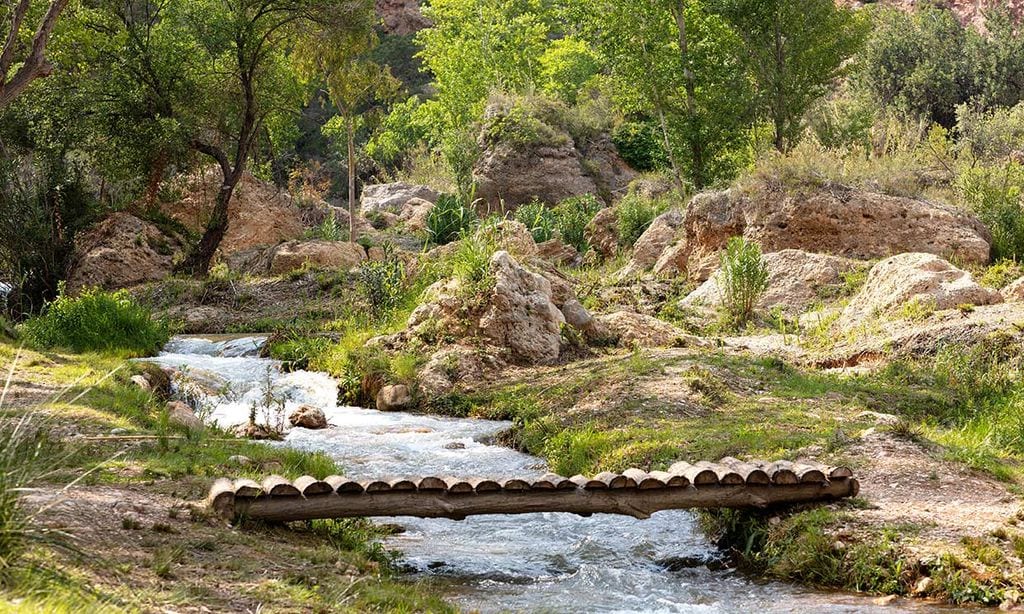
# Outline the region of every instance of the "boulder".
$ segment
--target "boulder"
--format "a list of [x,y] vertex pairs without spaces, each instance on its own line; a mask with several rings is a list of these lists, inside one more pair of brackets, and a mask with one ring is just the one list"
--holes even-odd
[[483,209],[488,212],[501,211],[514,211],[519,205],[531,202],[536,199],[546,203],[554,204],[572,196],[598,193],[598,188],[594,181],[584,170],[581,156],[566,134],[564,139],[555,142],[521,145],[500,142],[486,147],[473,171],[473,178],[478,187],[476,194],[481,200]]
[[481,333],[499,346],[507,348],[513,360],[527,364],[551,364],[559,358],[561,335],[561,326],[566,320],[552,300],[551,283],[544,277],[525,269],[507,251],[497,251],[490,261],[490,269],[495,278],[495,286],[487,302],[487,310],[480,319],[479,326]]
[[328,424],[325,413],[319,408],[308,405],[302,405],[289,415],[289,421],[292,426],[315,430],[323,429],[327,428]]
[[1024,277],[1022,277],[1009,284],[1001,290],[1001,294],[1006,302],[1010,302],[1019,303],[1024,302]]
[[659,256],[652,269],[656,275],[663,277],[674,277],[687,274],[688,247],[685,242],[676,242],[665,249]]
[[[843,282],[842,275],[855,269],[858,265],[856,261],[836,256],[817,254],[795,250],[784,250],[763,255],[763,259],[768,271],[768,288],[757,304],[757,308],[766,311],[778,307],[785,316],[796,317],[803,313],[822,297],[822,292]],[[719,271],[679,302],[681,306],[687,308],[699,308],[717,309],[721,303],[722,297],[719,287],[721,272]]]
[[624,192],[629,185],[637,178],[638,173],[629,166],[622,158],[608,135],[600,135],[596,140],[586,146],[583,153],[584,163],[597,185],[599,192],[603,194],[614,194]]
[[556,238],[537,244],[537,256],[556,265],[563,266],[573,266],[579,264],[580,260],[580,255],[576,248],[563,242]]
[[400,385],[388,385],[381,388],[376,395],[376,406],[379,411],[395,411],[407,409],[413,404],[413,397],[408,386],[399,384]]
[[640,237],[634,246],[632,256],[628,264],[619,274],[620,278],[630,277],[651,269],[656,264],[663,253],[671,246],[675,244],[678,231],[684,220],[684,216],[681,211],[673,209],[657,217]]
[[998,291],[978,285],[969,273],[932,254],[924,253],[907,253],[891,257],[876,264],[869,273],[865,285],[850,301],[842,313],[840,321],[844,327],[850,327],[881,315],[891,314],[900,307],[915,301],[930,309],[939,310],[952,309],[965,304],[976,306],[997,304],[1004,300]]
[[618,250],[618,212],[613,208],[609,207],[599,211],[588,224],[585,230],[585,236],[591,248],[603,257],[613,257]]
[[[271,183],[257,179],[249,173],[245,173],[236,187],[228,208],[228,227],[218,249],[218,258],[257,247],[269,247],[284,241],[294,240],[301,237],[305,229],[303,210],[293,200],[288,193],[279,189]],[[162,211],[194,232],[202,232],[211,216],[217,194],[222,184],[222,177],[218,168],[209,167],[202,171],[185,178],[184,185],[177,187],[183,196],[175,202],[161,204]]]
[[172,401],[167,403],[166,407],[169,422],[189,430],[195,430],[202,429],[204,425],[189,405],[181,401]]
[[294,241],[283,243],[275,248],[270,258],[270,274],[278,275],[301,268],[307,263],[322,268],[331,268],[349,270],[358,266],[366,257],[366,253],[363,247],[356,243],[312,240],[310,241]]
[[628,347],[634,346],[647,348],[654,347],[668,347],[677,346],[689,337],[671,324],[653,317],[630,311],[618,311],[610,314],[596,316],[597,321],[605,327],[621,346]]
[[125,288],[148,282],[160,280],[170,275],[175,257],[182,249],[177,239],[165,235],[154,225],[125,212],[118,212],[112,214],[80,234],[76,239],[72,268],[68,277],[68,289],[73,293],[83,288],[95,286],[107,289]]
[[421,198],[415,197],[406,202],[402,207],[399,216],[399,221],[404,223],[406,229],[413,232],[417,232],[425,230],[428,216],[436,203]]
[[152,387],[149,381],[142,375],[133,375],[130,379],[131,383],[141,390],[145,392],[152,392]]
[[991,235],[985,226],[975,216],[948,205],[833,186],[829,188],[786,192],[763,188],[751,193],[737,189],[699,194],[690,202],[680,237],[686,246],[683,254],[676,254],[677,262],[684,259],[690,278],[701,280],[714,269],[708,266],[731,237],[740,235],[759,242],[766,253],[790,248],[860,259],[883,258],[895,253],[923,252],[974,264],[988,263]]
[[429,186],[411,184],[402,182],[368,185],[363,188],[360,201],[361,208],[365,213],[378,212],[385,212],[393,214],[400,214],[404,206],[412,199],[418,199],[432,203],[436,202],[439,194]]
[[504,365],[497,357],[479,348],[463,346],[454,346],[435,352],[417,375],[418,388],[425,396],[434,397],[449,393],[459,384],[478,382],[499,371]]

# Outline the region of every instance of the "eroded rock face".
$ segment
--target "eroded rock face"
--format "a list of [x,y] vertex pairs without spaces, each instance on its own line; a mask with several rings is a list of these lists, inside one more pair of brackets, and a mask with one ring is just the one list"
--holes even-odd
[[418,199],[432,203],[436,202],[439,196],[437,192],[428,186],[410,184],[402,182],[368,185],[363,188],[360,201],[362,210],[367,213],[374,212],[385,212],[393,214],[400,214],[404,206],[412,199]]
[[560,352],[561,326],[565,321],[564,316],[552,301],[551,284],[547,279],[522,267],[508,252],[499,251],[491,258],[490,267],[495,277],[495,286],[488,301],[488,309],[480,319],[479,324],[481,333],[498,345],[508,349],[513,360],[529,364],[551,364],[557,360]]
[[1011,283],[1001,290],[1001,294],[1006,302],[1012,302],[1019,303],[1024,302],[1024,277],[1023,277]]
[[334,268],[348,270],[355,268],[366,258],[366,252],[361,245],[354,243],[316,240],[312,241],[293,241],[282,244],[275,248],[270,258],[269,274],[278,275],[303,267],[307,262],[315,266],[323,268]]
[[[218,249],[218,257],[225,257],[234,253],[258,247],[267,247],[302,237],[305,228],[303,211],[293,201],[289,195],[272,184],[257,179],[246,172],[235,189],[228,210],[229,226]],[[188,178],[182,188],[182,197],[179,201],[161,205],[162,211],[195,232],[202,232],[212,213],[216,197],[222,183],[221,171],[208,167],[202,172]]]
[[110,215],[78,236],[76,242],[74,263],[68,278],[68,287],[71,293],[91,285],[107,289],[124,288],[165,278],[172,272],[174,256],[182,250],[177,240],[165,235],[155,226],[128,213],[118,212]]
[[376,406],[379,411],[397,411],[406,409],[412,405],[413,399],[411,392],[408,386],[399,384],[397,385],[390,385],[382,387],[376,396]]
[[843,326],[849,327],[881,315],[891,314],[900,307],[916,301],[924,308],[938,310],[954,309],[960,305],[980,306],[1001,303],[1004,299],[998,291],[983,287],[976,283],[969,273],[932,254],[920,253],[905,253],[883,260],[872,267],[864,287],[850,301],[842,313],[840,321]]
[[419,390],[426,396],[436,396],[450,392],[459,383],[467,381],[478,382],[501,369],[505,364],[493,355],[478,348],[462,346],[454,346],[437,351],[417,375]]
[[414,34],[420,30],[430,26],[430,21],[421,13],[418,0],[375,0],[376,11],[381,20],[382,28],[386,34],[402,36]]
[[920,252],[955,258],[963,262],[980,264],[989,262],[991,234],[976,217],[948,205],[843,188],[835,188],[793,193],[762,192],[749,196],[737,190],[699,194],[692,200],[686,214],[681,239],[685,246],[685,254],[677,254],[677,263],[684,257],[690,278],[703,279],[712,271],[708,266],[731,237],[740,235],[759,242],[765,252],[795,249],[859,259],[884,258],[894,253]]
[[580,255],[576,248],[563,242],[556,238],[537,244],[537,256],[553,264],[564,266],[573,266],[579,264],[580,260]]
[[585,236],[591,248],[597,253],[606,258],[614,256],[618,249],[618,214],[614,208],[609,207],[599,211],[588,224],[585,230]]
[[598,188],[594,181],[584,170],[581,157],[569,138],[566,142],[525,146],[500,143],[486,148],[473,171],[473,177],[478,187],[476,195],[485,202],[487,211],[514,211],[518,206],[536,199],[549,204],[554,204],[572,196],[598,193]]
[[172,423],[190,430],[197,430],[202,429],[204,425],[191,408],[186,403],[179,401],[172,401],[167,404],[168,420]]
[[429,215],[435,204],[434,202],[416,197],[407,201],[402,207],[399,217],[399,221],[404,222],[406,229],[413,232],[422,231],[426,229],[426,223]]
[[629,277],[651,269],[656,264],[663,253],[676,242],[676,237],[685,217],[681,211],[673,209],[657,217],[640,237],[634,246],[632,256],[628,264],[620,273],[620,277]]
[[308,405],[302,405],[293,412],[289,417],[289,422],[292,426],[314,430],[325,429],[328,425],[327,419],[325,414],[321,409]]
[[[786,316],[795,317],[805,312],[812,304],[821,299],[822,293],[842,283],[842,274],[860,266],[855,261],[840,257],[794,250],[784,250],[763,255],[763,259],[768,271],[768,288],[757,305],[757,309],[766,311],[778,307]],[[718,309],[722,299],[719,283],[721,275],[719,271],[679,302],[681,307]]]
[[597,321],[607,328],[613,337],[618,340],[619,346],[630,347],[634,346],[646,348],[675,346],[686,340],[689,336],[667,322],[654,317],[630,311],[618,311],[613,313],[596,316]]

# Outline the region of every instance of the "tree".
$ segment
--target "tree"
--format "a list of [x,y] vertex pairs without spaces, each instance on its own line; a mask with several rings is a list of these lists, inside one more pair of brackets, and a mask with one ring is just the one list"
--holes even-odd
[[[333,119],[324,127],[325,133],[343,133],[346,144],[349,216],[349,241],[355,241],[356,195],[356,157],[355,136],[359,115],[364,106],[376,99],[392,97],[401,85],[386,68],[368,58],[377,41],[370,22],[366,21],[364,29],[338,33],[330,30],[315,32],[302,40],[295,53],[300,69],[309,77],[320,81],[326,85],[328,95],[338,111],[337,122]],[[366,15],[372,15],[372,5],[368,5]]]
[[[16,5],[12,6],[7,2],[5,7],[0,7],[0,22],[6,26],[0,33],[6,32],[0,52],[0,110],[4,109],[35,80],[50,75],[53,69],[46,57],[46,48],[61,15],[70,0],[51,0],[28,46],[23,37],[23,28],[33,6],[32,0],[18,0]],[[11,75],[11,69],[18,64],[17,70]]]
[[796,143],[803,128],[802,121],[809,108],[826,93],[837,79],[845,74],[848,60],[861,48],[868,33],[869,23],[849,8],[838,6],[835,0],[712,0],[712,7],[729,21],[744,42],[748,68],[756,83],[758,111],[773,124],[775,147],[782,152]]

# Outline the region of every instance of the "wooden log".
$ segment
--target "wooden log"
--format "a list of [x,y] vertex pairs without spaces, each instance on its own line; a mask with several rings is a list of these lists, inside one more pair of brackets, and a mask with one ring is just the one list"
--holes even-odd
[[211,488],[207,499],[207,503],[211,510],[218,516],[225,519],[230,519],[234,517],[235,486],[231,480],[226,478],[220,478],[215,481]]
[[771,484],[771,478],[763,469],[752,463],[744,462],[732,457],[724,457],[720,463],[727,466],[740,475],[746,484]]
[[373,492],[384,492],[390,490],[390,480],[374,480],[372,481],[364,482],[362,485],[364,491],[368,493]]
[[635,483],[637,488],[643,490],[667,487],[666,483],[650,474],[639,469],[627,469],[623,475],[630,479]]
[[474,486],[470,481],[457,478],[445,478],[445,482],[447,483],[447,492],[454,494],[466,494],[474,492]]
[[290,482],[281,476],[277,475],[272,475],[265,478],[261,484],[263,491],[268,495],[274,497],[297,497],[301,496],[302,492]]
[[501,488],[508,491],[522,491],[530,489],[530,483],[525,480],[517,478],[513,478],[502,481]]
[[556,490],[556,483],[552,480],[545,477],[541,477],[533,480],[530,484],[530,490]]
[[684,487],[689,486],[689,480],[685,477],[681,475],[675,475],[666,471],[651,471],[650,475],[662,482],[668,487]]
[[250,479],[241,478],[234,480],[233,485],[236,497],[257,497],[263,495],[264,491],[260,484]]
[[807,464],[800,463],[793,466],[793,470],[801,482],[822,482],[827,481],[826,473],[820,468],[816,466]]
[[828,472],[828,478],[833,479],[848,478],[853,477],[853,472],[851,468],[845,467],[833,467]]
[[565,512],[579,514],[610,513],[645,518],[660,510],[696,508],[761,508],[774,505],[833,500],[854,495],[858,486],[853,478],[843,478],[824,483],[800,483],[788,485],[746,485],[742,487],[714,485],[706,485],[700,488],[622,489],[592,489],[509,491],[483,492],[472,496],[454,495],[448,492],[402,491],[371,492],[358,495],[333,495],[306,499],[299,497],[268,497],[235,499],[235,516],[270,521],[289,521],[329,518],[376,516],[411,516],[461,519],[471,515],[490,514],[515,514],[539,512]]
[[362,493],[364,490],[363,485],[359,482],[343,476],[332,475],[324,479],[332,486],[334,491],[340,494],[345,493]]
[[592,479],[603,482],[608,488],[620,489],[623,488],[636,487],[634,482],[631,486],[631,481],[626,476],[610,472],[601,472]]
[[540,480],[552,483],[555,487],[555,489],[572,489],[578,487],[570,479],[563,476],[552,473],[546,473]]
[[333,493],[334,489],[329,482],[317,479],[311,476],[301,476],[294,481],[293,485],[300,491],[302,495],[307,497]]
[[778,461],[776,462],[767,464],[765,470],[769,475],[773,484],[795,484],[800,482],[799,478],[793,470],[792,465],[789,461]]
[[679,462],[674,464],[670,467],[669,472],[686,478],[688,482],[696,487],[708,486],[718,484],[718,476],[716,472],[708,469],[692,465],[685,462]]
[[417,486],[420,491],[442,491],[447,490],[448,487],[446,481],[438,477],[429,476],[423,478],[419,481]]
[[417,483],[411,480],[402,478],[404,479],[397,479],[391,480],[389,484],[391,490],[408,491],[417,489]]
[[579,488],[591,490],[604,489],[608,487],[606,483],[602,481],[590,478],[577,474],[569,479]]
[[471,484],[475,492],[490,492],[502,490],[502,484],[494,480],[486,479],[475,479],[470,481]]
[[723,485],[741,485],[745,483],[744,479],[740,474],[734,471],[727,466],[705,461],[700,461],[695,464],[695,466],[712,471],[717,475],[719,483]]

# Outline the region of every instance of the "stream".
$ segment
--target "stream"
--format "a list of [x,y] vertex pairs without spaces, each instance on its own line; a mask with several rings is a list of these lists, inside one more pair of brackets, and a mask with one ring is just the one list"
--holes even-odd
[[[407,518],[385,519],[404,527],[406,532],[387,538],[386,546],[400,551],[412,577],[430,577],[451,601],[468,610],[487,612],[853,612],[934,611],[935,605],[877,606],[866,597],[810,590],[778,582],[757,581],[735,571],[699,563],[716,559],[716,550],[699,531],[692,513],[666,510],[645,521],[603,514],[585,518],[559,513],[472,517],[463,521]],[[257,357],[263,337],[209,338],[175,337],[153,362],[184,370],[193,378],[227,390],[208,399],[209,419],[224,427],[246,422],[253,403],[261,404],[268,385],[284,404],[284,416],[303,403],[323,408],[331,427],[325,430],[291,429],[283,445],[324,452],[335,458],[351,478],[429,475],[506,477],[544,474],[543,460],[486,441],[511,425],[505,422],[446,418],[337,406],[337,384],[326,374],[301,371],[283,374],[277,362]]]

